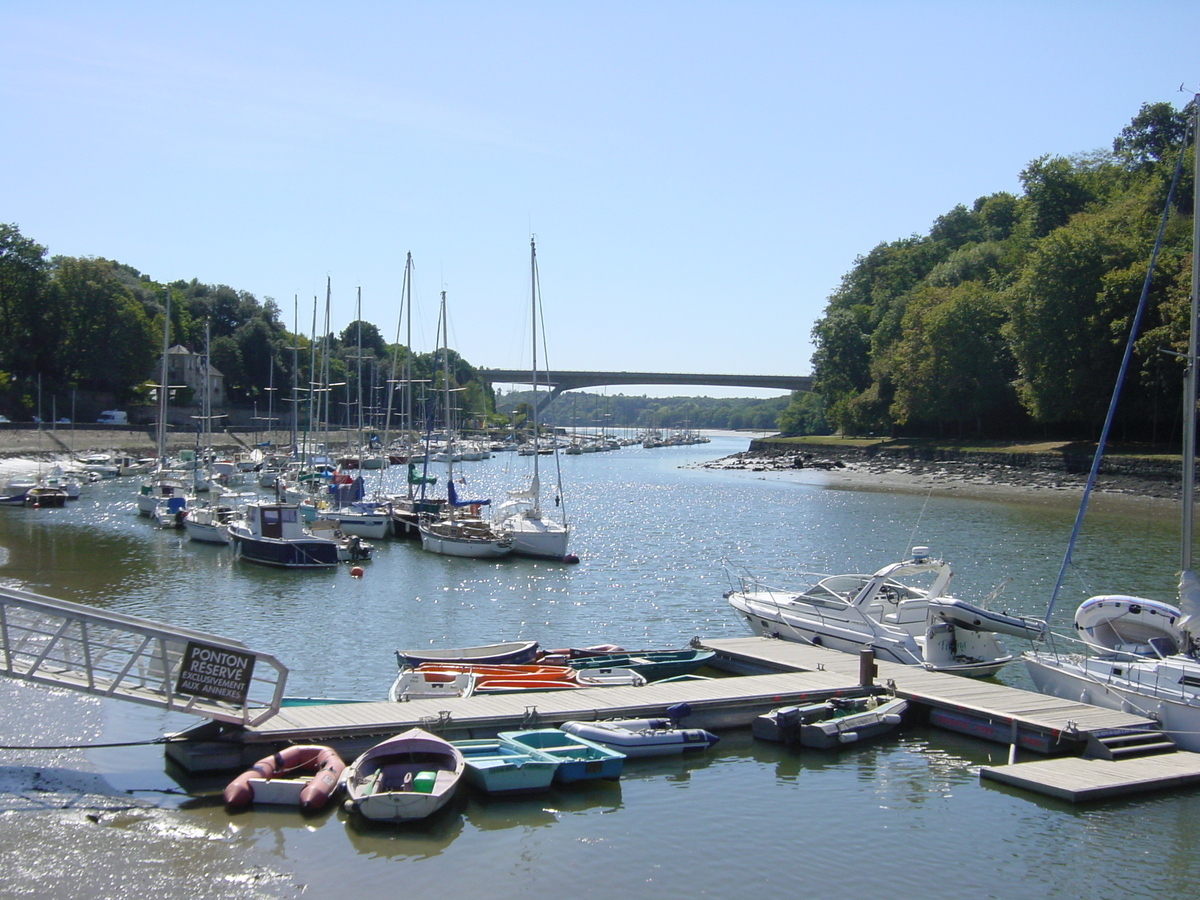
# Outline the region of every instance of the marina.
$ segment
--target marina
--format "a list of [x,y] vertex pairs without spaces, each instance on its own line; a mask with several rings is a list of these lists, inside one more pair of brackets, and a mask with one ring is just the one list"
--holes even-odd
[[[166,753],[188,771],[223,770],[243,765],[245,758],[260,755],[262,746],[315,741],[332,743],[344,756],[362,752],[379,735],[419,726],[430,727],[450,739],[488,738],[503,730],[518,727],[557,727],[566,721],[634,718],[661,715],[671,704],[688,703],[690,726],[718,731],[749,727],[757,716],[777,707],[853,695],[861,684],[861,658],[798,643],[755,637],[711,642],[708,648],[718,651],[717,666],[743,672],[774,669],[774,673],[628,688],[601,688],[530,695],[499,694],[486,697],[417,699],[401,705],[382,703],[331,704],[290,708],[223,741],[205,740],[214,730],[204,725],[179,736],[190,740],[169,744]],[[1073,759],[986,768],[981,777],[1076,801],[1200,783],[1200,755],[1174,749],[1151,757],[1113,761],[1077,759],[1097,737],[1158,733],[1154,720],[1005,686],[870,660],[892,693],[919,705],[935,726],[1010,745],[1014,761],[1017,748],[1042,754],[1070,754]],[[1089,785],[1103,771],[1099,784],[1091,788],[1076,787],[1085,771]]]
[[[522,850],[573,860],[573,878],[545,870],[538,883],[564,892],[581,874],[632,891],[682,846],[695,846],[694,865],[671,875],[672,888],[790,896],[800,869],[784,862],[784,881],[766,875],[761,865],[720,850],[734,831],[783,860],[798,828],[806,829],[814,852],[836,858],[885,840],[903,845],[918,832],[978,861],[956,888],[986,895],[998,877],[1011,897],[1040,898],[1045,886],[1029,873],[1030,858],[1057,863],[1040,841],[1050,834],[1121,833],[1131,825],[1153,837],[1163,811],[1195,802],[1186,781],[1136,797],[1077,801],[986,777],[991,768],[1065,790],[1084,768],[1102,771],[1074,740],[1065,756],[1047,758],[1024,742],[1052,741],[1055,728],[1123,726],[1138,718],[1096,709],[1094,723],[1068,705],[1034,693],[1020,667],[1008,665],[995,679],[969,679],[877,662],[876,685],[913,699],[901,728],[866,745],[821,752],[791,749],[752,737],[748,714],[807,696],[833,696],[860,685],[860,657],[750,635],[724,602],[720,558],[734,557],[756,571],[883,566],[905,549],[917,513],[925,515],[924,539],[955,565],[956,595],[979,598],[1011,576],[1004,605],[1031,616],[1040,610],[1051,569],[1037,550],[1055,543],[1072,511],[1070,496],[1058,508],[837,489],[812,472],[796,477],[705,471],[689,466],[745,447],[743,438],[715,435],[710,446],[581,455],[566,461],[576,501],[578,566],[514,559],[482,564],[424,553],[410,541],[383,541],[355,579],[345,566],[314,572],[278,570],[238,562],[228,547],[200,544],[139,519],[126,491],[113,479],[89,486],[75,507],[7,510],[0,522],[6,578],[28,590],[239,642],[286,665],[288,696],[366,701],[287,708],[247,727],[197,724],[197,717],[114,700],[55,699],[104,712],[100,740],[116,743],[227,727],[206,751],[226,754],[179,764],[175,744],[87,750],[87,758],[123,796],[153,799],[153,816],[218,838],[208,852],[234,851],[246,866],[281,865],[324,894],[382,883],[398,859],[415,888],[485,889],[485,879],[463,871],[467,857],[518,878]],[[218,801],[231,776],[305,733],[329,738],[347,758],[405,727],[470,724],[463,733],[524,729],[607,716],[653,717],[684,698],[693,709],[686,727],[724,719],[718,744],[705,752],[627,761],[619,781],[557,785],[531,798],[488,797],[471,786],[422,825],[363,828],[336,803],[309,817],[269,804],[228,815]],[[713,680],[556,692],[538,697],[504,695],[390,704],[383,699],[396,675],[396,652],[539,640],[542,646],[681,647],[695,635],[721,659]],[[1147,555],[1170,554],[1173,537],[1137,528],[1138,513],[1125,508],[1098,519],[1100,547],[1135,537]],[[8,706],[29,715],[62,692],[9,681]],[[512,483],[504,458],[463,466],[473,488]],[[946,717],[987,710],[996,720],[956,730],[931,722],[939,697]],[[1133,860],[1133,869],[1151,891],[1169,889],[1170,879]],[[1097,876],[1108,864],[1097,854],[1080,890],[1104,898]],[[814,883],[835,893],[847,888],[843,873]],[[997,837],[996,848],[968,838],[983,826]],[[61,715],[41,728],[66,744]],[[1009,765],[1013,718],[1020,743],[1016,764]],[[1033,767],[1049,763],[1073,768],[1041,777]],[[867,875],[854,876],[854,889],[879,888]],[[678,520],[690,526],[664,535],[660,523]],[[1047,821],[1029,834],[1031,808]],[[1192,866],[1183,860],[1172,871],[1189,880]],[[1019,867],[1000,848],[1021,847]],[[614,876],[611,853],[620,853],[622,872]],[[1165,785],[1165,760],[1152,778]]]

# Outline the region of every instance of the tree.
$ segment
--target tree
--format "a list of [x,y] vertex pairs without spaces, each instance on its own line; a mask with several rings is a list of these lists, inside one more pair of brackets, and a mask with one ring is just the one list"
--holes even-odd
[[833,309],[814,325],[812,334],[816,347],[813,358],[814,391],[825,397],[827,414],[834,425],[842,426],[841,411],[850,400],[867,389],[871,382],[869,364],[869,338],[854,313],[844,309]]
[[1130,168],[1146,168],[1176,154],[1187,138],[1190,130],[1188,110],[1176,111],[1171,104],[1164,102],[1143,104],[1139,112],[1113,142],[1113,152]]
[[122,282],[110,261],[99,259],[55,257],[52,289],[64,314],[65,325],[59,344],[59,353],[69,366],[66,376],[80,387],[112,393],[120,397],[129,397],[135,385],[144,381],[154,367],[160,351],[157,335],[161,334],[162,322],[152,323],[142,305]]
[[[356,353],[361,339],[361,344],[364,355],[373,355],[377,358],[382,359],[387,355],[387,344],[380,333],[379,328],[370,322],[355,320],[348,325],[341,333],[340,338],[341,345],[350,352]],[[358,330],[361,325],[361,338]]]
[[1074,214],[1082,211],[1093,198],[1086,181],[1079,169],[1068,158],[1045,155],[1031,162],[1021,174],[1021,179],[1029,205],[1033,237],[1044,237],[1057,228],[1065,225]]
[[1010,425],[1015,403],[1009,384],[1015,367],[1000,332],[1007,312],[999,298],[977,282],[968,282],[949,289],[925,289],[910,303],[905,316],[904,338],[896,347],[891,377],[896,386],[890,412],[897,424],[934,423],[940,432],[947,424],[984,434],[988,421]]
[[794,392],[787,407],[777,418],[775,426],[780,432],[786,435],[827,434],[830,430],[824,416],[824,400],[818,394],[803,392]]
[[[1008,294],[1012,312],[1004,330],[1019,368],[1017,388],[1023,406],[1036,422],[1081,425],[1102,419],[1118,367],[1124,335],[1114,332],[1112,301],[1104,302],[1105,275],[1115,269],[1122,269],[1144,258],[1131,224],[1112,216],[1080,218],[1041,240],[1022,275]],[[1126,316],[1133,310],[1130,304],[1124,311]]]
[[54,354],[55,341],[46,339],[53,336],[46,331],[58,326],[57,315],[46,307],[49,265],[46,259],[46,249],[21,234],[15,225],[0,224],[0,371],[28,377],[36,374],[47,361],[46,354]]

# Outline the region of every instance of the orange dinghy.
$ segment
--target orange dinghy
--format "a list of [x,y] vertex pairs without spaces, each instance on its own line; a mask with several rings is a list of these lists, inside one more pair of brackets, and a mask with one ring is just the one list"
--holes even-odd
[[337,788],[345,763],[333,748],[321,745],[293,745],[262,759],[232,781],[224,790],[223,797],[227,809],[234,810],[244,808],[254,801],[298,806],[303,811],[315,811],[323,808]]

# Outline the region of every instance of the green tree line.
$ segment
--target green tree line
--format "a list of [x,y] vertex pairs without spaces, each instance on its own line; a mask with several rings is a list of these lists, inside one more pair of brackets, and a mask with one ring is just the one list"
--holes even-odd
[[[674,397],[660,398],[622,394],[610,395],[584,391],[565,392],[549,402],[547,392],[541,391],[538,397],[540,421],[564,429],[630,428],[643,429],[712,429],[769,431],[778,428],[781,415],[791,402],[788,396],[767,399],[747,398]],[[496,410],[514,420],[519,428],[528,416],[533,397],[532,391],[515,391],[496,396]],[[805,395],[818,404],[820,399],[814,395]],[[818,426],[805,431],[809,433],[820,432]]]
[[[1022,194],[995,193],[940,215],[926,234],[883,243],[855,261],[812,329],[814,391],[822,396],[825,420],[840,432],[942,437],[1039,435],[1058,438],[1094,438],[1106,412],[1177,164],[1184,157],[1131,368],[1123,388],[1115,438],[1155,441],[1177,438],[1183,361],[1177,354],[1186,350],[1191,258],[1193,148],[1188,149],[1191,110],[1158,103],[1144,105],[1107,151],[1036,158],[1020,174]],[[780,421],[784,431],[807,428],[799,394]]]
[[[170,343],[197,353],[209,352],[213,367],[224,375],[227,396],[233,404],[267,409],[273,399],[286,421],[293,383],[300,386],[302,410],[309,386],[323,379],[341,386],[332,393],[330,420],[357,423],[347,404],[361,396],[377,422],[387,401],[389,379],[409,365],[413,379],[439,385],[442,371],[439,353],[413,353],[404,345],[387,343],[374,323],[354,321],[341,331],[313,339],[286,329],[278,304],[270,296],[261,301],[248,292],[194,280],[157,283],[131,266],[101,258],[49,257],[46,248],[20,233],[18,226],[0,224],[0,412],[27,419],[35,410],[39,392],[60,398],[76,392],[93,399],[91,405],[147,403],[160,374],[163,324],[170,306]],[[477,369],[450,350],[451,378],[466,389],[459,396],[461,415],[478,423],[496,419],[492,387],[478,379]],[[199,399],[181,390],[175,402],[198,403]],[[392,407],[399,413],[398,392],[392,392]]]

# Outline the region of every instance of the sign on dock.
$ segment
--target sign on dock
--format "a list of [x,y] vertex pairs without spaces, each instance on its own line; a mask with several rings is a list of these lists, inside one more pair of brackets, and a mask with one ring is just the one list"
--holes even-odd
[[214,635],[12,589],[0,588],[0,675],[163,708],[245,726],[259,724],[278,712],[288,671],[274,656],[248,649],[244,644]]

